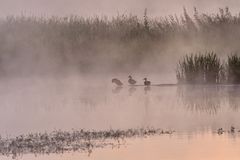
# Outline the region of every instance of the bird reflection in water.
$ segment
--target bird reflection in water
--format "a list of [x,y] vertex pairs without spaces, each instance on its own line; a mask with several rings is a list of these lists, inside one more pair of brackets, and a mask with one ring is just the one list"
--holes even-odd
[[123,88],[122,86],[116,86],[113,90],[112,88],[112,93],[116,94],[120,93]]
[[144,89],[144,93],[147,94],[149,94],[147,93],[151,91],[151,87],[149,86],[145,86]]
[[121,91],[123,87],[122,88],[123,84],[119,79],[115,78],[113,78],[112,80],[112,84],[113,82],[116,86],[113,90],[112,88],[112,93],[117,94]]
[[143,124],[144,126],[148,126],[152,123],[150,123],[152,117],[151,116],[151,104],[150,106],[151,102],[151,96],[152,95],[148,94],[151,90],[151,87],[149,86],[145,86],[144,89],[144,94],[143,99],[145,111],[144,110],[143,120]]
[[136,90],[136,87],[132,86],[128,89],[129,93],[130,97]]

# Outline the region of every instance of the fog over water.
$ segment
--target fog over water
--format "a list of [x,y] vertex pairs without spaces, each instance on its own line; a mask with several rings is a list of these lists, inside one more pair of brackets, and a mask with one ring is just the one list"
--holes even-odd
[[6,81],[2,81],[0,85],[1,90],[0,125],[0,133],[4,136],[8,135],[12,136],[32,132],[37,132],[52,131],[56,129],[66,130],[77,129],[100,130],[111,129],[123,129],[145,127],[151,127],[175,130],[179,133],[186,132],[196,132],[215,131],[221,127],[228,128],[232,125],[239,128],[239,96],[240,90],[239,86],[185,86],[179,87],[175,86],[169,87],[162,87],[154,86],[147,88],[143,86],[133,87],[125,86],[120,89],[109,83],[111,78],[81,77],[70,77],[58,79],[50,78],[22,78]]
[[[240,32],[234,23],[226,23],[227,25],[220,26],[216,33],[213,25],[202,17],[201,22],[206,22],[206,28],[200,28],[198,32],[187,13],[183,13],[183,7],[192,10],[195,5],[202,13],[219,13],[217,8],[227,6],[231,8],[232,16],[227,9],[220,12],[223,22],[227,18],[232,22],[240,2],[236,1],[192,1],[188,0],[180,1],[159,1],[155,0],[147,1],[125,1],[111,1],[107,0],[99,1],[91,1],[73,0],[67,1],[59,0],[45,1],[22,0],[16,1],[8,1],[1,1],[0,10],[0,16],[23,14],[27,16],[2,20],[0,30],[1,37],[0,50],[0,70],[2,74],[0,85],[2,89],[2,110],[8,109],[9,113],[1,116],[1,123],[6,127],[0,128],[1,133],[19,133],[31,131],[34,127],[44,129],[64,128],[68,129],[72,127],[94,129],[114,127],[119,128],[128,128],[141,126],[138,120],[145,117],[138,112],[138,107],[144,110],[148,105],[153,107],[155,112],[159,111],[157,118],[150,114],[149,120],[154,121],[161,117],[161,121],[144,125],[167,128],[169,127],[188,130],[199,128],[201,123],[202,128],[212,128],[221,127],[220,123],[215,126],[214,122],[207,124],[200,122],[193,128],[182,115],[188,110],[196,112],[205,112],[210,115],[218,115],[224,103],[217,103],[221,97],[229,97],[234,99],[227,108],[234,108],[238,111],[238,100],[234,96],[238,93],[220,95],[212,99],[206,99],[205,94],[210,96],[227,91],[210,88],[205,91],[199,93],[197,88],[192,98],[188,93],[192,93],[191,88],[185,88],[182,94],[178,95],[178,88],[169,88],[165,89],[153,87],[151,91],[144,87],[136,88],[127,86],[127,76],[131,74],[139,82],[136,84],[143,84],[143,78],[148,77],[153,84],[166,83],[176,83],[175,73],[176,63],[181,56],[188,53],[205,50],[217,50],[221,57],[226,57],[225,53],[232,53],[229,51],[239,51],[238,35]],[[51,112],[46,119],[55,121],[51,127],[41,122],[41,113],[32,126],[25,127],[16,128],[21,124],[15,124],[14,120],[28,122],[24,117],[25,113],[34,119],[38,117],[33,113],[40,108],[44,112],[63,106],[63,112]],[[48,19],[47,17],[53,15],[61,16],[74,14],[85,17],[96,15],[114,16],[119,14],[140,15],[140,20],[135,17],[120,18],[116,20],[82,19]],[[178,20],[153,22],[150,27],[143,22],[143,13],[146,7],[148,10],[148,16],[164,16],[170,14],[184,15],[183,21],[178,24]],[[114,122],[114,117],[121,111],[120,116],[130,112],[128,119],[134,114],[140,115],[131,124],[126,121]],[[119,78],[124,82],[124,89],[115,87],[110,81],[114,77]],[[27,19],[29,15],[46,16],[46,19],[36,18]],[[94,114],[90,121],[88,114],[82,111],[86,108]],[[161,113],[157,107],[167,108],[172,111]],[[223,125],[228,127],[237,121],[233,120]],[[218,15],[209,18],[218,23]],[[80,118],[74,113],[77,107],[80,111]],[[176,116],[181,116],[177,122],[183,122],[175,125]],[[114,123],[101,124],[110,120]],[[139,95],[132,95],[135,89]],[[146,97],[147,91],[153,96]],[[222,39],[226,33],[228,40]],[[64,118],[67,109],[70,113]],[[153,37],[156,31],[159,37]],[[126,110],[117,110],[117,106]],[[168,119],[166,114],[173,114]],[[228,114],[227,110],[223,110],[224,114]],[[93,121],[93,125],[85,122]],[[138,27],[134,33],[133,27]],[[233,27],[237,32],[231,32]],[[182,104],[178,103],[179,96]],[[216,37],[208,34],[212,32]],[[181,111],[172,110],[172,107]],[[121,104],[123,99],[126,104]],[[96,119],[100,124],[95,124]],[[5,123],[2,119],[8,119]],[[104,115],[109,114],[110,118]],[[195,21],[200,20],[195,17]],[[204,31],[209,28],[209,32]],[[229,100],[223,101],[229,103]]]
[[[222,71],[228,56],[233,53],[240,53],[240,13],[240,0],[234,0],[102,0],[0,0],[0,145],[3,139],[7,142],[12,137],[34,133],[48,133],[58,130],[66,131],[66,136],[69,131],[82,129],[99,131],[112,129],[116,131],[120,129],[124,130],[150,127],[167,131],[174,130],[173,135],[156,137],[148,139],[130,139],[131,147],[118,148],[119,153],[111,148],[99,150],[92,157],[81,153],[74,154],[70,153],[61,155],[60,159],[78,159],[82,156],[86,159],[117,159],[146,159],[142,153],[153,159],[160,158],[176,159],[176,155],[187,159],[195,159],[197,150],[204,148],[204,152],[200,153],[199,159],[204,155],[208,159],[228,157],[232,154],[233,159],[239,159],[240,133],[240,85],[235,85],[224,83],[211,85],[203,84],[199,85],[177,84],[176,73],[177,65],[183,56],[191,53],[195,54],[213,51],[220,59]],[[117,86],[112,82],[112,78],[117,78],[123,82],[123,86]],[[136,85],[129,85],[128,80],[129,74],[137,81]],[[59,159],[59,155],[51,154],[42,159],[47,160],[54,158]],[[146,76],[151,82],[152,86],[145,86],[143,80]],[[19,159],[32,159],[33,154],[27,154],[21,151],[25,155]],[[9,143],[11,148],[19,150],[18,143]],[[1,155],[7,159],[13,159],[2,151]],[[221,153],[221,157],[216,154],[209,154],[209,150]],[[26,146],[32,151],[28,153],[34,153],[31,145]],[[31,139],[26,138],[26,144],[30,143]],[[198,7],[194,13],[194,7]],[[163,16],[173,15],[167,18]]]
[[[24,14],[29,15],[56,15],[60,16],[73,14],[85,17],[95,15],[102,15],[113,16],[117,14],[127,14],[140,15],[140,20],[135,17],[122,17],[111,20],[100,20],[96,18],[92,20],[78,18],[74,19],[47,19],[22,17],[8,18],[1,21],[0,35],[0,63],[2,95],[2,110],[9,109],[9,114],[5,114],[0,117],[8,120],[0,130],[3,133],[22,132],[18,130],[13,131],[18,124],[8,125],[15,120],[29,122],[24,117],[25,113],[35,119],[34,110],[39,108],[43,111],[61,106],[72,113],[64,117],[65,112],[52,112],[48,118],[54,120],[60,118],[54,125],[41,128],[61,128],[65,122],[67,127],[71,122],[73,128],[77,126],[90,129],[97,127],[103,128],[116,127],[123,127],[128,128],[142,126],[137,119],[131,126],[127,121],[98,125],[94,124],[96,120],[100,123],[105,114],[111,113],[106,121],[113,120],[117,112],[115,107],[125,107],[121,114],[129,113],[136,114],[139,106],[143,111],[150,102],[155,111],[159,111],[157,107],[177,107],[179,96],[182,102],[179,113],[163,121],[167,114],[159,113],[163,119],[159,123],[148,123],[151,126],[168,128],[168,124],[174,128],[185,129],[191,128],[188,124],[182,128],[186,121],[183,116],[183,123],[174,126],[174,118],[188,110],[192,110],[196,112],[203,111],[217,116],[223,104],[217,103],[220,97],[233,97],[228,94],[217,96],[216,102],[205,98],[204,94],[218,95],[219,91],[211,88],[206,91],[196,92],[192,98],[187,92],[193,93],[190,88],[184,89],[183,96],[177,94],[177,88],[162,89],[153,87],[149,92],[148,88],[141,87],[137,89],[127,86],[127,77],[131,74],[139,82],[136,84],[143,84],[143,78],[148,77],[153,84],[166,83],[176,83],[175,73],[176,63],[181,56],[187,53],[204,50],[217,50],[222,58],[232,51],[239,51],[238,35],[240,32],[234,22],[235,17],[232,16],[228,9],[220,11],[223,22],[215,33],[214,27],[218,22],[219,14],[209,17],[215,24],[205,21],[204,16],[193,19],[207,24],[198,30],[186,12],[183,13],[183,6],[191,10],[195,6],[202,12],[216,13],[219,7],[230,6],[233,16],[240,2],[236,1],[167,1],[131,1],[90,1],[74,0],[68,1],[56,0],[48,1],[44,0],[40,1],[26,0],[10,1],[1,1],[0,16]],[[143,19],[144,8],[148,8],[148,16],[163,16],[169,14],[185,15],[179,24],[177,19],[166,21],[153,21],[149,28],[147,19]],[[87,114],[80,112],[84,118],[80,122],[77,115],[72,116],[77,106],[81,112],[86,106],[94,114],[92,118],[94,122],[92,126],[88,122]],[[124,89],[115,87],[111,82],[112,77],[120,78],[124,84]],[[42,114],[32,126],[24,128],[30,131],[32,127],[44,124],[40,121]],[[222,127],[210,123],[202,126],[211,128]],[[238,108],[237,99],[228,108]],[[135,89],[139,95],[130,96]],[[24,114],[20,115],[14,110],[22,110]],[[159,119],[151,115],[149,121]],[[152,96],[146,97],[146,92],[152,93]],[[64,121],[61,118],[69,118],[70,122]],[[235,120],[225,124],[229,127]],[[157,32],[159,37],[154,37]],[[232,29],[237,30],[233,34]],[[221,93],[227,91],[221,89]],[[170,110],[169,114],[175,112]],[[139,115],[140,119],[145,117]],[[225,19],[233,23],[228,23]],[[225,109],[223,113],[228,113]],[[124,101],[126,104],[119,103]],[[218,36],[212,36],[208,33]],[[222,38],[227,36],[226,40]],[[170,96],[166,95],[170,92]]]
[[40,0],[1,0],[0,11],[0,16],[25,14],[42,15],[49,15],[47,16],[55,15],[66,16],[71,14],[84,16],[103,15],[111,16],[119,14],[127,14],[131,13],[135,15],[143,15],[144,9],[148,7],[149,15],[154,16],[163,16],[182,13],[182,7],[185,6],[188,10],[192,10],[194,6],[198,8],[201,12],[214,12],[218,11],[218,8],[222,8],[226,6],[230,7],[233,13],[237,13],[240,6],[240,2],[237,0],[200,0],[168,0],[167,2],[164,0],[108,0],[67,0]]

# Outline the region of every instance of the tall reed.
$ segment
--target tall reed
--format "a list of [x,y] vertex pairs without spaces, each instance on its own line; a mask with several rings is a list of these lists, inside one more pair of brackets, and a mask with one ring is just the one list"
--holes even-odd
[[220,61],[220,60],[214,52],[208,52],[204,54],[193,54],[184,56],[183,59],[179,61],[179,63],[177,67],[177,78],[179,83],[196,84],[204,84],[206,83],[211,84],[220,83],[221,79],[221,71],[223,70],[223,66]]
[[231,83],[236,84],[240,84],[240,57],[237,55],[230,55],[232,56],[228,56],[227,65],[228,82]]
[[[120,15],[111,18],[105,17],[97,17],[86,18],[78,16],[62,17],[45,17],[23,16],[10,16],[0,19],[0,75],[13,74],[33,74],[49,72],[61,72],[74,69],[80,72],[87,72],[102,69],[101,71],[138,71],[143,67],[143,69],[156,70],[160,70],[172,61],[166,62],[167,57],[173,57],[177,59],[185,53],[198,50],[215,50],[219,55],[224,50],[240,51],[239,42],[240,44],[240,15],[232,15],[228,8],[220,9],[218,13],[209,14],[199,13],[196,8],[194,15],[190,16],[185,8],[182,15],[172,16],[166,17],[152,18],[148,15],[146,9],[143,16],[125,15]],[[205,81],[216,81],[211,78]],[[192,82],[197,80],[188,80]],[[207,78],[211,77],[210,74]]]

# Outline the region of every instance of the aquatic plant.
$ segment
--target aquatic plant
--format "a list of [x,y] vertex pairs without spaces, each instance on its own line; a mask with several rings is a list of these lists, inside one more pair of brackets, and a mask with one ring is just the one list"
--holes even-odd
[[220,83],[221,79],[221,73],[223,69],[223,67],[220,61],[220,60],[214,52],[208,52],[204,54],[198,53],[200,54],[197,54],[185,55],[182,60],[180,60],[176,71],[177,79],[179,83],[194,84],[211,84]]
[[240,84],[240,57],[237,55],[230,55],[232,56],[228,56],[227,65],[227,71],[228,79],[228,83],[239,84]]
[[62,153],[72,151],[88,152],[90,154],[94,148],[101,148],[107,146],[112,146],[112,147],[121,145],[124,143],[123,139],[137,137],[144,137],[154,135],[167,134],[171,134],[175,131],[164,131],[160,129],[146,128],[141,128],[139,129],[117,130],[95,131],[87,131],[83,130],[77,131],[75,130],[71,132],[61,131],[54,131],[50,133],[33,133],[25,135],[21,135],[14,138],[0,138],[0,154],[4,156],[12,156],[13,159],[23,154],[41,154]]

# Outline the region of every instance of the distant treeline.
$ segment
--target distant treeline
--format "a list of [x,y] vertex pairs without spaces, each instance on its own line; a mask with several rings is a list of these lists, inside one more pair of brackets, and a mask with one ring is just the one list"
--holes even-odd
[[179,61],[176,72],[178,83],[183,84],[221,84],[225,83],[236,84],[240,84],[240,56],[235,55],[231,55],[227,57],[227,62],[221,62],[217,55],[213,52],[208,52],[204,54],[198,53],[200,54],[194,54],[186,55],[183,59]]
[[98,70],[104,71],[108,70],[113,71],[129,71],[142,69],[160,71],[170,64],[174,65],[178,58],[187,52],[203,50],[213,50],[220,54],[224,54],[227,51],[240,51],[240,15],[232,15],[228,8],[218,10],[220,13],[212,14],[199,14],[196,8],[194,11],[194,15],[190,17],[185,8],[182,16],[172,16],[157,18],[150,18],[146,10],[142,17],[130,15],[120,15],[112,18],[102,17],[98,17],[86,18],[77,16],[65,17],[53,17],[49,18],[45,17],[23,16],[10,16],[0,19],[0,71],[1,75],[8,74],[25,74],[55,72],[60,73],[73,69],[80,72],[86,72]]

